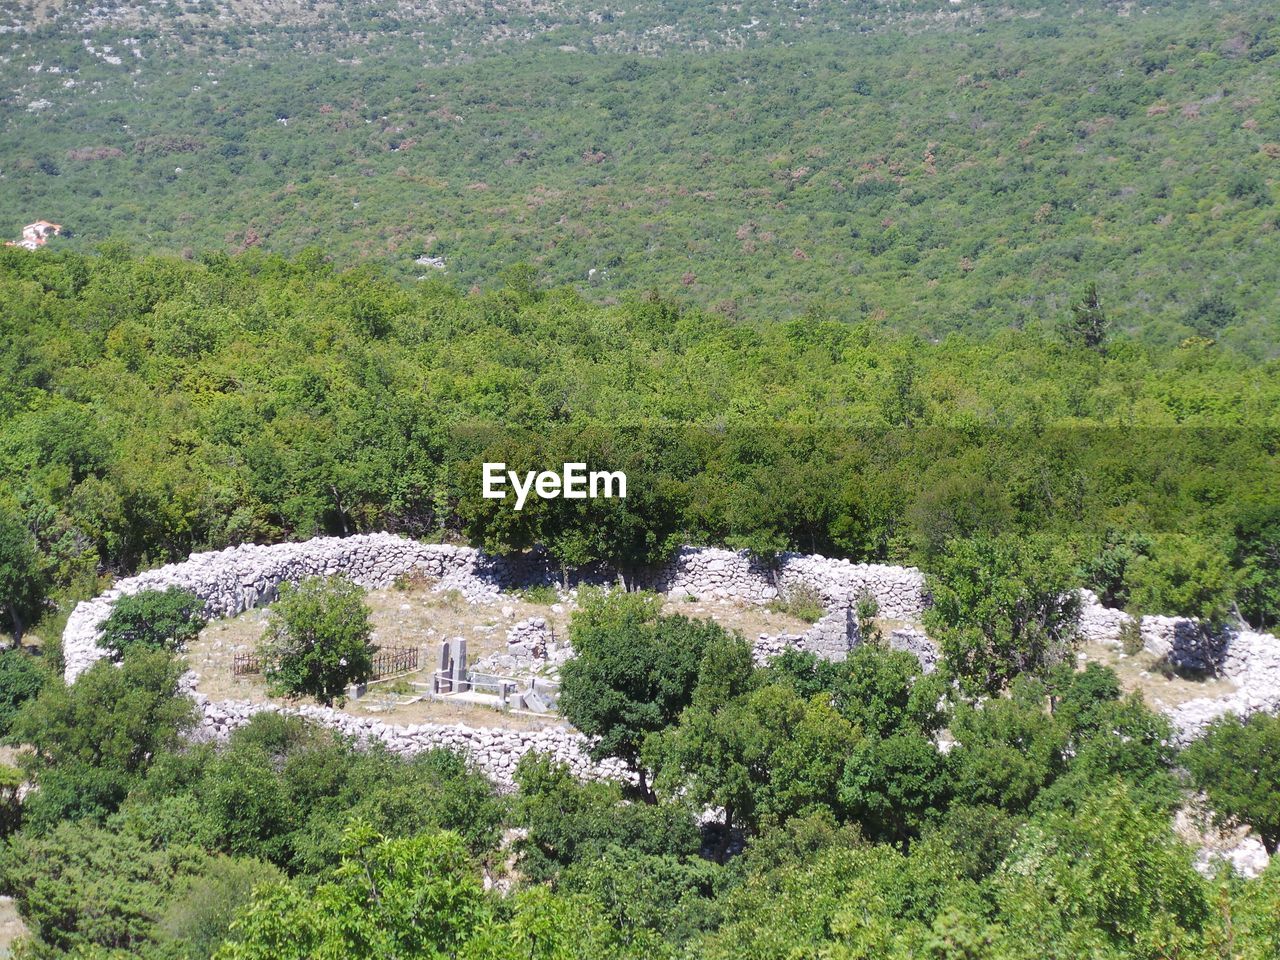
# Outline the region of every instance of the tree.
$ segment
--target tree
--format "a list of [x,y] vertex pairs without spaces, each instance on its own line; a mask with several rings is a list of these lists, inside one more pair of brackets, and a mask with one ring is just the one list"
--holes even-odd
[[308,578],[295,585],[282,584],[279,600],[272,606],[259,650],[264,675],[273,694],[297,697],[310,696],[326,706],[341,698],[348,684],[366,680],[372,670],[370,611],[364,600],[364,591],[344,576]]
[[1073,588],[1071,567],[1062,549],[1046,538],[1005,536],[952,540],[927,580],[934,604],[925,618],[931,635],[941,643],[948,667],[971,688],[994,693],[1021,672],[1043,672],[1063,659],[1074,637],[1079,613],[1079,596]]
[[1068,344],[1102,352],[1109,323],[1102,308],[1096,284],[1091,282],[1086,288],[1080,301],[1072,305],[1070,315],[1062,323],[1062,335]]
[[101,660],[79,676],[75,684],[47,684],[38,697],[24,704],[13,725],[12,738],[31,745],[34,751],[23,759],[28,772],[36,777],[40,789],[29,796],[26,813],[28,820],[47,826],[67,817],[102,816],[115,809],[159,752],[176,744],[180,733],[192,723],[193,705],[178,687],[185,666],[168,651],[137,649],[126,654],[120,665]]
[[49,673],[36,657],[20,649],[0,651],[0,738],[6,737],[21,706],[38,695],[49,677]]
[[23,918],[42,943],[64,951],[97,947],[121,950],[136,956],[154,940],[154,923],[175,878],[191,867],[181,857],[153,849],[134,835],[84,822],[63,822],[44,835],[23,830],[0,851],[0,870],[6,887],[16,899]]
[[21,641],[27,626],[38,618],[44,604],[46,584],[34,540],[26,526],[14,515],[0,508],[0,619],[8,622],[15,640]]
[[1231,714],[1212,723],[1205,736],[1184,750],[1183,759],[1197,788],[1203,790],[1220,819],[1236,818],[1254,828],[1268,851],[1274,855],[1280,842],[1280,718],[1258,713],[1244,721]]
[[625,802],[620,784],[612,780],[584,781],[575,778],[567,766],[542,755],[527,753],[518,763],[514,779],[520,788],[514,802],[514,822],[528,832],[518,845],[521,873],[535,882],[557,881],[566,868],[595,862],[611,849],[625,850],[637,856],[686,860],[698,856],[702,840],[695,814],[684,804]]
[[233,938],[214,955],[221,960],[312,960],[316,958],[453,957],[490,914],[479,878],[469,862],[464,842],[457,835],[441,832],[391,839],[380,836],[366,823],[355,821],[344,831],[344,859],[313,891],[295,880],[264,884],[255,891],[252,902],[233,926]]
[[1241,612],[1246,620],[1259,629],[1266,629],[1280,623],[1280,505],[1264,504],[1247,508],[1235,523],[1232,563],[1240,570],[1238,596]]
[[190,592],[174,586],[162,591],[148,590],[119,598],[112,607],[112,612],[104,623],[98,645],[112,651],[116,659],[135,646],[176,650],[195,638],[205,623],[202,600]]
[[1185,534],[1166,534],[1158,539],[1152,556],[1139,558],[1132,566],[1130,607],[1136,614],[1153,613],[1197,618],[1212,622],[1221,620],[1230,609],[1234,593],[1234,578],[1227,556],[1212,543]]
[[993,892],[1011,949],[1001,956],[1016,958],[1130,957],[1143,960],[1197,955],[1195,948],[1211,916],[1206,884],[1193,867],[1193,852],[1173,836],[1167,815],[1136,803],[1124,785],[1099,783],[1078,810],[1057,812],[1022,831],[1002,870],[994,877]]
[[691,701],[706,644],[725,635],[724,629],[711,621],[696,621],[680,616],[659,616],[660,599],[652,595],[615,592],[583,591],[569,631],[576,655],[562,667],[560,707],[566,719],[592,740],[589,749],[594,758],[617,757],[638,773],[640,794],[651,801],[650,772],[640,759],[644,738],[671,725]]
[[867,836],[880,842],[901,843],[918,836],[924,826],[940,817],[949,804],[952,790],[951,762],[930,739],[910,730],[882,738],[864,739],[849,756],[839,787],[840,802]]
[[950,755],[955,771],[955,794],[959,802],[974,805],[989,804],[1014,814],[1027,811],[1042,788],[1061,772],[1065,764],[1062,754],[1066,738],[1060,723],[1046,711],[1042,685],[1019,677],[1011,697],[993,697],[977,706],[961,703],[954,711],[950,728],[958,743]]
[[196,873],[180,877],[157,925],[157,937],[164,945],[176,945],[189,960],[207,960],[231,934],[232,923],[243,908],[251,902],[253,890],[260,885],[281,882],[284,876],[272,865],[254,859],[216,856],[208,858]]

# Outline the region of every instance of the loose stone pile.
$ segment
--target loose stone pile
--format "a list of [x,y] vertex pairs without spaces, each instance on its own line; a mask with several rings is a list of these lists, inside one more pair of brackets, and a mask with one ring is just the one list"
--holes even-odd
[[509,630],[506,639],[508,653],[517,656],[545,659],[550,645],[554,643],[554,634],[543,617],[531,617],[516,623]]
[[506,638],[507,646],[505,652],[495,653],[476,661],[473,665],[474,670],[483,674],[510,675],[536,673],[554,679],[558,677],[558,666],[573,656],[573,647],[565,641],[559,641],[544,617],[530,617],[516,623],[509,630]]

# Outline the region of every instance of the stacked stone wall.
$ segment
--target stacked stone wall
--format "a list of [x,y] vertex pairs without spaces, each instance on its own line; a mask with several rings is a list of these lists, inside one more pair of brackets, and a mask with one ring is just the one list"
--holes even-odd
[[[209,617],[232,616],[275,599],[281,584],[319,575],[342,574],[370,590],[388,586],[404,573],[430,578],[437,590],[456,590],[470,602],[495,600],[503,590],[557,582],[554,570],[539,553],[491,558],[471,548],[423,544],[387,533],[265,546],[248,545],[192,555],[188,560],[124,579],[101,596],[77,605],[64,630],[63,649],[68,683],[106,653],[96,642],[117,598],[145,590],[181,587],[199,596]],[[794,646],[837,660],[860,642],[854,608],[862,597],[874,598],[881,618],[917,624],[929,603],[922,572],[913,568],[854,563],[817,556],[785,554],[770,562],[742,551],[685,547],[666,565],[633,578],[633,585],[655,589],[677,598],[722,599],[763,605],[801,586],[818,594],[827,612],[810,630],[794,638],[763,638],[757,656]],[[1144,648],[1181,668],[1216,672],[1237,681],[1237,690],[1225,697],[1187,702],[1171,713],[1181,741],[1198,736],[1212,719],[1227,712],[1280,711],[1280,642],[1272,635],[1233,631],[1210,632],[1188,618],[1145,617],[1139,623]],[[379,738],[401,753],[443,745],[462,747],[499,780],[525,749],[550,750],[580,772],[609,769],[589,762],[580,736],[568,729],[530,734],[507,730],[433,725],[403,728],[316,707],[295,710],[363,739]],[[1104,607],[1086,590],[1079,629],[1086,640],[1116,644],[1132,618],[1124,612]],[[246,721],[251,712],[280,707],[199,700],[205,733],[220,735]],[[907,627],[890,632],[890,645],[913,652],[928,669],[938,661],[936,646],[918,629]],[[594,570],[574,577],[574,583],[607,583],[616,579],[610,571]]]

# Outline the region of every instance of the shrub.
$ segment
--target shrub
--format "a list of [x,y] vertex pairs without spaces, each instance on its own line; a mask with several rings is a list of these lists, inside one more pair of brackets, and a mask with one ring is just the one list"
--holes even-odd
[[855,612],[860,637],[865,644],[881,644],[884,638],[876,622],[880,609],[877,599],[868,591],[864,590],[858,597],[855,604]]
[[176,650],[198,635],[205,622],[202,601],[192,593],[176,587],[171,587],[163,591],[150,590],[119,598],[105,623],[98,645],[109,649],[117,660],[129,649],[136,646],[154,649],[162,648]]
[[48,674],[35,657],[19,649],[0,652],[0,738],[6,737],[16,715],[23,703],[36,697],[44,685]]
[[295,585],[283,584],[278,602],[272,607],[259,649],[264,675],[272,693],[298,697],[309,696],[328,706],[340,698],[349,684],[366,680],[372,671],[372,656],[370,612],[364,601],[362,589],[343,576],[310,578]]
[[1120,629],[1118,638],[1122,651],[1129,656],[1134,656],[1142,652],[1144,648],[1144,643],[1141,631],[1141,625],[1139,620],[1135,618],[1124,622]]
[[559,598],[555,588],[547,583],[522,589],[519,594],[524,601],[532,604],[549,605],[557,602]]
[[780,613],[811,624],[820,620],[825,613],[825,608],[820,594],[814,587],[805,584],[790,587],[780,593],[778,597],[769,604],[769,609],[776,613]]

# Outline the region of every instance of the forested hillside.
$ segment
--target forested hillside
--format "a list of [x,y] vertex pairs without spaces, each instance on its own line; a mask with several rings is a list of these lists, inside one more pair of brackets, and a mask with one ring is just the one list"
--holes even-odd
[[313,245],[344,264],[366,258],[405,282],[435,270],[412,263],[421,254],[443,258],[447,278],[491,289],[504,269],[520,261],[600,302],[652,286],[732,318],[787,318],[818,309],[841,319],[884,318],[891,328],[929,336],[1053,325],[1082,286],[1096,281],[1118,329],[1164,345],[1202,335],[1256,357],[1273,356],[1280,339],[1273,269],[1280,161],[1279,26],[1266,4],[1168,5],[1141,11],[1050,3],[997,9],[961,4],[942,14],[907,5],[820,5],[807,12],[641,4],[603,20],[564,6],[455,21],[367,4],[294,10],[283,25],[186,8],[184,15],[70,6],[61,18],[14,33],[0,63],[6,108],[0,130],[0,202],[13,232],[38,216],[66,225],[81,248],[111,237],[172,254],[255,248],[291,254]]
[[[526,269],[488,292],[464,294],[445,284],[398,285],[367,269],[337,271],[314,253],[291,261],[254,252],[192,263],[110,249],[96,256],[10,251],[0,256],[0,505],[11,529],[33,531],[39,577],[57,589],[94,593],[97,578],[228,544],[389,529],[429,538],[463,538],[499,551],[545,544],[566,564],[601,559],[626,567],[660,559],[681,542],[717,542],[769,552],[790,548],[869,560],[931,562],[953,537],[1044,533],[1073,554],[1082,578],[1108,596],[1128,597],[1125,562],[1153,556],[1148,609],[1171,613],[1199,603],[1223,613],[1236,593],[1255,624],[1277,619],[1276,454],[1280,385],[1275,362],[1255,363],[1201,340],[1155,349],[1118,339],[1091,348],[1021,330],[978,341],[956,334],[934,345],[870,319],[850,326],[812,313],[784,323],[736,321],[651,296],[604,308],[565,288],[542,290]],[[629,473],[632,493],[626,501],[538,501],[520,513],[480,496],[480,462],[504,461],[521,471],[578,459]],[[1212,598],[1174,600],[1169,591],[1194,569]]]

